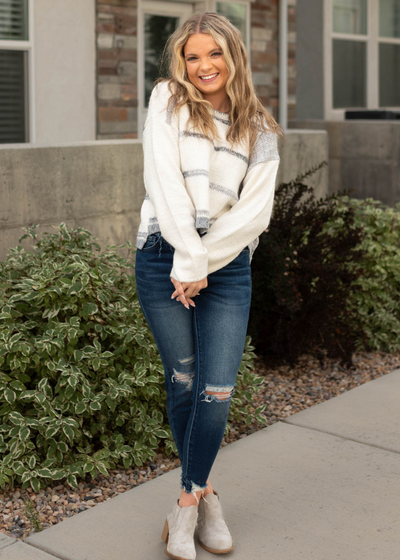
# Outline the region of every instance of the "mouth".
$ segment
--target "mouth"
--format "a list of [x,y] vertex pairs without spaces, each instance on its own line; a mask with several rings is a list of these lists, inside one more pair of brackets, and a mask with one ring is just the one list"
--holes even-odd
[[215,74],[211,74],[203,76],[199,76],[199,79],[204,82],[211,82],[215,80],[218,77],[219,73],[213,73]]

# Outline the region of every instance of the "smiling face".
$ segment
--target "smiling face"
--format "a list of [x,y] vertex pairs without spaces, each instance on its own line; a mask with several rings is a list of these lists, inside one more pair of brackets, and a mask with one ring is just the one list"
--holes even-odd
[[190,82],[202,92],[205,99],[209,100],[215,109],[225,111],[229,104],[229,99],[227,95],[225,87],[229,76],[229,72],[224,60],[222,49],[217,45],[210,34],[197,33],[190,36],[184,47],[184,53],[187,72]]

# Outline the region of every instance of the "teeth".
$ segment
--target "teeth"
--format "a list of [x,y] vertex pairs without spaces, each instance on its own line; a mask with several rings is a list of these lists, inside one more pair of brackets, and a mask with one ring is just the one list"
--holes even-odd
[[216,75],[217,77],[217,72],[216,74],[210,75],[206,77],[204,76],[201,77],[201,79],[205,80],[209,80],[215,77]]

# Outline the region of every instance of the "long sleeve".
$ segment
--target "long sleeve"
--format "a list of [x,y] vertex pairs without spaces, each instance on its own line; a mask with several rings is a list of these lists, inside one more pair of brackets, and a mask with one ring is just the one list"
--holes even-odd
[[269,132],[260,133],[250,158],[248,170],[243,181],[243,188],[239,200],[226,212],[216,219],[206,235],[202,237],[202,241],[208,252],[208,275],[228,264],[240,253],[243,248],[255,240],[268,226],[272,213],[275,190],[276,177],[280,161],[277,145],[277,139],[276,134]]
[[171,276],[180,282],[192,282],[201,280],[207,276],[208,258],[207,252],[195,227],[195,219],[196,211],[192,201],[185,187],[185,182],[180,164],[178,119],[169,111],[165,111],[168,102],[167,83],[162,83],[154,88],[151,97],[143,136],[145,188],[154,207],[162,235],[175,249]]

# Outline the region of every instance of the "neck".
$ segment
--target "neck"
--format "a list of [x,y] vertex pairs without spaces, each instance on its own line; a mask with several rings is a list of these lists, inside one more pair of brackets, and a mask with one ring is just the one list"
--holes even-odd
[[217,92],[214,94],[203,94],[204,99],[210,102],[214,109],[219,112],[228,113],[230,108],[230,100],[225,90],[221,92]]

